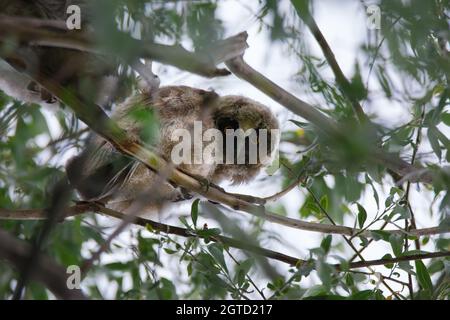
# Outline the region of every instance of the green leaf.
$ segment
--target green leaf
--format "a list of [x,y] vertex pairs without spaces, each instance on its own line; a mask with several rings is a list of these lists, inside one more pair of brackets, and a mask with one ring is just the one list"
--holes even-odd
[[301,122],[296,120],[290,119],[289,121],[293,123],[299,127],[301,128],[305,128],[309,126],[309,124],[304,122]]
[[314,285],[307,289],[304,295],[304,298],[308,298],[327,295],[328,291],[328,289],[321,285]]
[[387,77],[386,76],[384,69],[380,65],[376,74],[379,82],[387,98],[389,98],[392,96],[392,92],[390,87],[390,83]]
[[417,279],[419,283],[425,290],[429,290],[430,294],[432,292],[433,288],[431,279],[428,271],[426,267],[422,261],[420,260],[416,260],[415,262],[417,277]]
[[191,209],[191,218],[195,227],[197,226],[198,212],[199,203],[200,199],[196,199],[192,204]]
[[48,295],[46,290],[44,286],[38,285],[40,284],[30,283],[27,288],[30,292],[33,298],[33,300],[48,300]]
[[404,240],[402,236],[402,235],[397,234],[393,234],[389,236],[389,241],[391,245],[393,252],[396,257],[401,256],[403,247]]
[[221,244],[217,243],[213,243],[209,245],[208,246],[208,250],[218,264],[227,272],[229,272],[228,271],[224,257],[223,252],[223,247]]
[[363,236],[359,236],[359,238],[361,241],[360,246],[366,247],[365,246],[369,245],[369,240],[365,237]]
[[412,275],[414,275],[414,272],[412,266],[411,266],[409,261],[400,261],[398,264],[398,266],[400,269],[405,271]]
[[440,95],[444,92],[446,87],[442,84],[440,84],[440,83],[436,85],[433,89],[432,94],[436,96],[439,95]]
[[160,294],[163,296],[161,297],[163,300],[176,299],[177,299],[177,295],[176,291],[175,286],[169,279],[165,278],[161,278],[160,281],[161,288],[160,289]]
[[28,112],[31,114],[33,121],[31,125],[30,124],[30,128],[33,133],[33,135],[37,135],[42,133],[46,133],[50,132],[48,127],[47,122],[39,107],[33,105],[28,108]]
[[442,121],[445,125],[450,126],[450,113],[442,113],[441,118]]
[[349,298],[352,300],[368,300],[373,297],[374,292],[371,290],[362,290],[364,291],[360,291],[354,294]]
[[402,256],[408,256],[422,254],[427,254],[431,252],[420,250],[409,250],[404,252],[403,251]]
[[395,215],[399,215],[400,216],[393,221],[396,221],[402,219],[410,219],[411,217],[410,211],[409,211],[408,207],[400,205],[396,205],[392,211],[392,212],[390,215],[388,220],[391,221],[391,220]]
[[192,275],[193,269],[192,262],[189,262],[187,266],[187,270],[188,276],[191,276]]
[[321,241],[321,245],[319,246],[326,252],[324,253],[328,253],[330,249],[332,240],[332,235],[328,235]]
[[444,146],[447,150],[450,149],[450,141],[445,134],[443,134],[440,130],[435,127],[434,128],[434,133],[437,138]]
[[328,205],[329,201],[328,202],[328,197],[329,196],[325,195],[320,199],[320,204],[325,211],[329,210],[328,209]]
[[447,229],[450,228],[450,217],[447,217],[443,219],[439,224],[439,228],[443,229]]
[[385,207],[387,207],[391,206],[391,205],[393,202],[393,196],[391,195],[387,197],[385,201]]
[[370,184],[371,187],[373,192],[373,195],[377,205],[377,210],[379,210],[379,196],[377,191],[368,175],[366,173],[366,183]]
[[274,175],[281,167],[279,159],[279,156],[278,153],[270,165],[265,169],[266,173],[270,176]]
[[345,282],[347,286],[352,287],[354,286],[354,280],[352,274],[348,273],[347,273],[345,277]]
[[322,282],[323,287],[328,289],[326,290],[330,290],[332,284],[332,280],[333,268],[328,264],[320,260],[317,260],[316,265],[316,270],[319,277]]
[[437,136],[435,132],[434,127],[430,127],[427,133],[430,144],[434,152],[438,158],[440,160],[441,160],[442,154],[442,152],[440,144]]
[[332,294],[328,294],[326,295],[319,295],[307,297],[305,297],[305,300],[346,300],[346,297],[338,295]]
[[380,240],[389,241],[389,236],[391,235],[387,232],[382,230],[372,230],[374,231],[370,231],[370,232],[374,239],[376,241]]
[[126,271],[130,269],[130,264],[128,263],[116,262],[112,262],[114,263],[105,264],[103,267],[106,269],[114,271],[122,271],[122,272]]
[[245,283],[246,277],[249,272],[255,261],[253,258],[249,258],[238,265],[236,269],[235,280],[238,284],[240,286],[241,286]]
[[404,191],[401,189],[397,187],[391,187],[390,191],[390,195],[394,195],[396,194],[400,196],[401,198],[404,194]]
[[180,217],[179,218],[180,222],[187,228],[189,229],[193,229],[192,228],[187,221],[186,217],[182,216]]
[[207,239],[210,237],[212,237],[217,236],[221,234],[221,230],[218,228],[207,228],[209,229],[205,229],[197,230],[196,233],[201,237]]
[[177,253],[177,252],[178,251],[174,250],[168,248],[164,248],[164,250],[167,254],[171,255]]
[[315,203],[313,199],[310,195],[305,201],[299,211],[302,218],[305,218],[310,216],[314,216],[318,218],[322,217],[322,212],[316,202]]
[[367,91],[361,75],[360,67],[358,63],[356,63],[355,66],[355,73],[351,79],[350,84],[350,88],[348,88],[348,92],[353,98],[358,100],[362,100],[366,98],[368,93]]
[[358,202],[357,204],[358,210],[358,214],[357,219],[358,217],[358,223],[360,228],[363,228],[365,222],[367,218],[367,213],[363,206],[361,206]]
[[287,211],[283,204],[279,203],[275,203],[277,204],[270,206],[270,211],[278,215],[285,216],[287,216]]
[[[389,254],[385,254],[382,258],[383,259],[393,259],[392,255],[388,253]],[[384,265],[386,268],[391,269],[393,268],[394,264],[392,263],[388,263]]]

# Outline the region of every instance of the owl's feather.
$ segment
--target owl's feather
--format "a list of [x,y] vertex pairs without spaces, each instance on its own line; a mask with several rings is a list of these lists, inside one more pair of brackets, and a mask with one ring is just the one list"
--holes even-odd
[[[153,143],[153,147],[165,160],[170,161],[173,147],[180,142],[172,140],[172,134],[177,129],[185,129],[192,133],[194,121],[201,121],[203,131],[214,128],[222,131],[230,126],[234,129],[278,129],[277,120],[266,106],[247,98],[239,96],[230,96],[220,97],[212,92],[184,86],[170,86],[161,88],[152,94],[141,93],[129,99],[117,107],[112,116],[122,128],[126,130],[131,139],[139,139],[144,124],[133,116],[136,110],[151,110],[156,113],[159,121],[159,135]],[[89,142],[86,150],[68,163],[67,171],[72,183],[84,198],[104,201],[114,209],[127,210],[142,193],[151,193],[158,176],[144,165],[118,153],[110,143],[99,137],[94,137]],[[236,184],[248,181],[255,177],[262,166],[262,163],[250,164],[207,164],[204,159],[203,164],[181,164],[178,168],[189,174],[217,183],[227,180]],[[184,198],[179,189],[168,182],[157,185],[161,195],[157,202],[176,201]],[[73,177],[74,167],[77,163],[82,165],[81,176]],[[145,206],[149,208],[156,208],[155,199],[147,199]]]

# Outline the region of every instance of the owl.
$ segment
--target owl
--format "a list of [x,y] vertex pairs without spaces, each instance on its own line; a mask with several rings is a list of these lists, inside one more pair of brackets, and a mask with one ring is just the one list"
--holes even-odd
[[[183,163],[176,163],[178,169],[190,175],[215,184],[227,181],[236,184],[248,182],[255,177],[263,166],[271,159],[279,137],[277,133],[279,127],[277,120],[269,108],[251,99],[238,95],[220,96],[214,92],[183,86],[163,86],[153,93],[143,92],[135,95],[116,107],[112,115],[117,124],[126,131],[130,139],[143,139],[153,150],[170,163],[174,163],[174,151],[180,144],[180,137],[177,132],[185,133],[188,139],[182,142],[189,147],[182,150],[190,154]],[[142,211],[151,212],[158,211],[164,204],[188,199],[192,197],[188,192],[169,182],[162,180],[158,174],[139,162],[117,152],[111,144],[99,136],[92,136],[88,142],[86,149],[77,156],[68,161],[66,168],[69,180],[84,200],[93,200],[101,202],[113,209],[127,213],[139,199]],[[147,142],[145,133],[151,125],[156,133]],[[238,139],[237,131],[253,133],[243,137],[240,144],[236,143]],[[204,139],[208,132],[214,132],[214,138]],[[257,150],[257,155],[251,159],[250,152]],[[143,121],[149,114],[154,121]],[[200,146],[201,152],[196,154],[195,149]],[[237,155],[241,156],[242,161],[238,161]],[[155,122],[159,123],[155,131]]]

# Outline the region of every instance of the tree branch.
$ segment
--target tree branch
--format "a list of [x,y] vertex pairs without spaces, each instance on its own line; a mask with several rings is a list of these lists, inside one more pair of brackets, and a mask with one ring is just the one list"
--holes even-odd
[[[369,238],[373,238],[379,236],[375,233],[382,230],[364,230],[349,227],[302,221],[273,214],[263,211],[259,213],[253,213],[254,215],[275,223],[307,231],[318,232],[328,234],[337,234],[351,236],[355,234]],[[18,210],[0,209],[0,220],[39,220],[47,218],[44,211],[38,209],[22,210]],[[93,203],[83,203],[69,208],[68,207],[66,217],[75,216],[90,211],[99,212],[111,215],[115,211]],[[442,227],[430,227],[432,228],[414,229],[408,231],[406,235],[420,237],[448,233],[450,232],[450,228]],[[405,235],[405,230],[400,229],[398,230],[383,230],[386,235],[399,234]],[[244,203],[252,209],[245,208],[251,211],[261,207],[246,203]],[[116,213],[122,219],[123,213]],[[233,201],[242,202],[242,200],[232,199]],[[107,209],[107,213],[103,212]],[[146,219],[144,221],[151,221]]]
[[[211,241],[220,242],[234,248],[240,249],[291,265],[298,266],[309,261],[297,258],[257,246],[248,244],[229,237],[219,235],[207,238]],[[418,260],[450,256],[450,252],[437,252],[435,253],[427,253],[404,256],[388,259],[368,260],[348,263],[348,265],[336,264],[332,265],[336,270],[340,271],[377,265],[381,265],[406,261]],[[140,217],[134,217],[132,223],[138,225],[146,227],[150,226],[150,230],[163,233],[176,235],[184,237],[195,237],[206,238],[185,228],[165,224]],[[94,203],[84,203],[67,208],[67,217],[78,215],[88,212],[95,212],[123,220],[126,215],[122,213]],[[43,210],[17,210],[18,214],[28,220],[33,216],[37,219],[47,219]],[[15,210],[2,209],[0,218],[1,220],[6,211],[8,219],[13,219]]]
[[[67,287],[67,274],[64,268],[56,263],[47,256],[40,254],[38,260],[37,258],[34,264],[32,273],[30,274],[30,278],[45,285],[53,294],[60,299],[68,299],[83,300],[87,299],[84,295],[81,290],[75,289],[72,290]],[[20,270],[28,260],[32,249],[30,245],[24,241],[17,239],[5,231],[0,229],[0,258],[4,259],[13,265],[18,270]]]
[[337,124],[331,119],[306,102],[296,97],[273,82],[245,63],[242,56],[240,56],[225,62],[228,68],[238,77],[245,80],[264,93],[282,105],[295,114],[300,116],[309,121],[320,130],[329,135],[334,135],[339,134]]
[[[242,54],[247,47],[245,32],[218,42],[212,45],[210,49],[200,52],[190,52],[179,45],[166,45],[145,41],[137,40],[122,32],[113,30],[118,42],[127,44],[136,50],[134,58],[145,58],[174,66],[187,71],[207,77],[223,76],[230,74],[228,70],[216,68],[216,64],[223,62],[228,59]],[[62,28],[61,21],[43,20],[31,18],[15,17],[0,15],[0,43],[10,40],[18,41],[22,44],[64,48],[90,52],[95,54],[116,55],[121,53],[116,52],[112,53],[96,46],[94,34],[72,31]],[[129,61],[129,57],[122,57]]]
[[391,259],[385,258],[387,259],[368,260],[349,263],[349,267],[351,269],[364,267],[371,266],[382,265],[396,263],[404,261],[411,261],[429,259],[433,258],[446,257],[450,257],[450,251],[446,251],[444,252],[435,252],[419,254],[412,255],[408,255],[397,257]]
[[[305,261],[277,252],[252,245],[224,236],[219,235],[209,238],[211,241],[223,243],[231,247],[244,250],[282,262],[294,265],[298,262],[305,262]],[[83,214],[89,212],[93,212],[102,214],[122,220],[124,220],[127,215],[94,203],[83,203],[68,207],[65,211],[66,218]],[[161,223],[137,216],[135,216],[130,223],[145,227],[149,226],[154,231],[186,237],[193,237],[198,236],[191,231],[184,228]],[[0,220],[42,220],[48,218],[44,210],[40,209],[18,210],[0,209]]]
[[[244,250],[259,255],[282,262],[294,265],[305,262],[305,260],[300,259],[274,251],[250,244],[228,237],[220,235],[207,238],[210,240],[216,242],[220,242],[231,247]],[[148,226],[152,229],[158,232],[163,232],[163,233],[176,235],[184,237],[199,237],[204,239],[204,237],[200,236],[185,228],[165,224],[140,217],[135,217],[134,224],[146,227]],[[97,206],[95,211],[118,219],[124,219],[125,214],[118,212],[102,206]]]

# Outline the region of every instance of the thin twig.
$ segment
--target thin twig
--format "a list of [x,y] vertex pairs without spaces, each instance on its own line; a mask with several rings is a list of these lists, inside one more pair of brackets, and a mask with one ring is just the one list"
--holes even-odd
[[[184,70],[208,77],[212,77],[228,75],[230,73],[225,69],[218,69],[215,65],[233,57],[242,54],[247,47],[246,41],[247,35],[243,33],[218,42],[210,47],[213,48],[220,47],[224,50],[220,52],[213,50],[207,49],[203,52],[190,52],[179,45],[166,45],[144,41],[137,40],[122,32],[115,30],[110,31],[114,31],[118,42],[127,43],[137,50],[137,57],[145,58],[163,63],[172,65]],[[22,43],[26,43],[32,45],[72,49],[97,54],[111,55],[111,52],[102,49],[95,45],[95,34],[75,32],[70,30],[36,27],[36,23],[40,21],[39,19],[0,15],[0,42],[4,42],[10,39],[17,39]],[[57,25],[62,21],[54,21]]]
[[[308,261],[256,246],[247,244],[235,239],[220,235],[207,238],[210,240],[217,242],[219,241],[229,246],[247,251],[294,266],[298,266],[308,262]],[[345,271],[346,268],[351,269],[364,267],[374,265],[381,265],[394,263],[402,261],[408,261],[417,260],[450,256],[450,252],[437,252],[435,253],[427,253],[404,256],[389,259],[369,260],[349,263],[343,269],[341,264],[336,264],[332,265],[339,271]],[[172,234],[184,237],[201,237],[190,230],[183,228],[157,222],[140,217],[135,217],[132,223],[138,225],[147,227],[151,230],[168,234]],[[86,203],[70,207],[68,216],[72,216],[81,214],[85,212],[96,212],[120,219],[124,219],[125,214],[102,206],[95,203]],[[44,219],[47,217],[41,212],[36,219]],[[31,210],[36,214],[39,210]],[[27,215],[27,219],[30,219],[30,215]],[[9,217],[14,215],[10,212]]]
[[[267,300],[262,290],[260,289],[259,288],[250,276],[251,275],[247,274],[245,276],[259,294],[263,299],[263,300]],[[231,253],[227,248],[224,248],[224,249],[235,264],[239,266],[241,265],[239,262]]]
[[[417,130],[417,134],[415,142],[413,146],[413,151],[411,160],[411,164],[414,165],[421,139],[421,133],[423,125],[425,114],[425,109],[426,108],[422,107],[422,111],[421,113],[419,125]],[[409,198],[411,183],[412,182],[408,181],[406,187],[404,198],[407,204],[407,207],[409,211],[411,216],[410,221],[411,219],[411,228],[416,229],[416,223],[414,213],[410,203]],[[408,287],[410,294],[411,299],[414,299],[414,294],[412,274],[408,273]],[[420,250],[420,244],[419,239],[415,239],[414,243],[417,250]],[[408,238],[405,234],[404,240],[405,238],[405,251],[409,250],[408,249]],[[408,219],[405,219],[405,230],[409,229]]]
[[[325,215],[328,219],[333,225],[337,225],[336,224],[325,208],[324,208],[311,189],[312,188],[307,188],[308,192],[309,192],[320,209]],[[364,257],[360,254],[358,250],[353,244],[350,239],[343,235],[344,236],[342,236],[344,240],[348,245],[355,253],[359,257],[362,262],[366,261]],[[386,282],[382,277],[380,280],[383,284],[392,294],[393,295],[400,299],[400,297]],[[375,274],[375,271],[369,266],[368,265],[368,270],[373,274]]]
[[[362,233],[360,229],[342,226],[311,222],[308,222],[296,219],[284,217],[276,214],[268,213],[263,207],[250,204],[244,203],[246,207],[239,208],[243,211],[266,220],[293,228],[308,231],[330,234],[339,234],[349,236],[356,234],[358,234],[367,238],[373,238],[377,230],[366,230]],[[46,218],[45,213],[40,210],[31,209],[27,210],[18,210],[0,209],[0,220],[37,220]],[[411,230],[407,233],[412,236],[425,236],[449,233],[450,229],[445,227],[433,227],[427,228]],[[69,216],[74,216],[82,213],[83,209],[90,207],[83,204],[82,205],[81,209],[76,206],[69,209]],[[383,230],[387,234],[404,234],[404,230]]]

